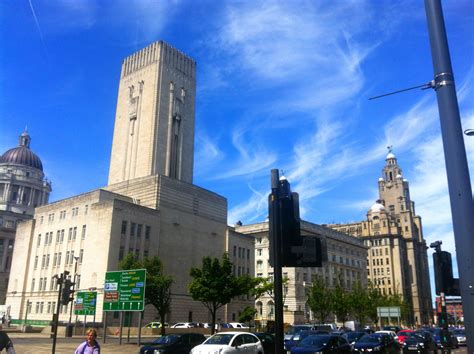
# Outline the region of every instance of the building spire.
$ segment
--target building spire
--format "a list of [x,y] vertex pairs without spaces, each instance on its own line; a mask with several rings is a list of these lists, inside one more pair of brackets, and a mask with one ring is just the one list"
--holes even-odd
[[26,125],[25,128],[23,132],[19,137],[19,146],[21,147],[25,147],[29,149],[30,147],[31,138],[28,132],[27,127]]

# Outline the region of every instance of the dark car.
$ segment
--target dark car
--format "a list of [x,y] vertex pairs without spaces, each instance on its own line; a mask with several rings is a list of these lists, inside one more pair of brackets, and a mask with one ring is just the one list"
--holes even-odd
[[437,346],[430,333],[423,331],[418,331],[416,332],[410,332],[406,334],[403,345],[403,353],[409,353],[413,352],[426,354],[431,353],[437,353]]
[[351,354],[351,346],[343,336],[319,334],[320,335],[311,335],[302,340],[297,347],[293,347],[291,350],[291,354],[313,354],[316,352],[327,354],[331,354],[335,353],[340,354]]
[[456,339],[457,337],[458,345],[466,345],[466,336],[465,329],[456,328],[451,331],[454,337],[455,335]]
[[362,331],[357,331],[353,332],[347,332],[342,335],[348,340],[348,341],[352,346],[363,336],[367,334],[366,332]]
[[384,353],[399,353],[399,346],[397,342],[389,335],[384,333],[375,333],[373,334],[367,334],[360,338],[354,345],[354,349],[353,353],[365,353],[370,352],[375,354]]
[[[433,337],[436,343],[438,348],[443,348],[442,335],[442,329],[440,328],[436,328],[432,330]],[[448,331],[449,340],[450,344],[449,347],[452,348],[458,348],[459,346],[457,338],[455,335]]]
[[288,351],[290,351],[293,347],[298,346],[299,343],[305,338],[311,335],[328,334],[330,334],[328,332],[319,330],[304,330],[297,333],[291,337],[291,339],[284,342],[284,349]]
[[265,354],[274,354],[275,352],[275,338],[273,334],[269,333],[253,333],[254,335],[258,337],[262,344],[264,351]]
[[143,346],[140,350],[139,354],[153,354],[155,350],[159,350],[161,354],[189,354],[190,350],[194,347],[204,342],[206,338],[203,334],[195,333],[185,333],[183,334],[172,334],[163,336],[159,338],[154,341]]

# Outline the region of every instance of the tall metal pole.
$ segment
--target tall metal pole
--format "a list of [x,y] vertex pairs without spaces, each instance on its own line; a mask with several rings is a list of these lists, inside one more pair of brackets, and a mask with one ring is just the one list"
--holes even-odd
[[270,218],[270,223],[271,221],[269,236],[271,239],[272,249],[271,249],[273,261],[274,281],[275,319],[275,354],[283,354],[284,346],[284,342],[283,303],[282,280],[281,239],[281,204],[279,200],[279,174],[277,169],[271,169],[271,194],[268,202],[271,203],[271,209],[273,212]]
[[[74,303],[75,293],[76,292],[72,293],[72,298],[70,307],[70,311],[67,329],[67,333],[70,333],[68,332],[71,325],[72,318],[72,314]],[[74,284],[76,284],[77,272],[77,265],[79,258],[80,257],[74,257],[75,263],[74,269],[74,273],[73,280]],[[76,289],[76,285],[74,285],[75,290]]]
[[425,7],[428,25],[434,72],[434,81],[437,97],[447,174],[458,267],[465,325],[467,336],[468,353],[474,353],[474,301],[474,205],[460,118],[459,110],[456,93],[442,9],[440,0],[425,0]]
[[61,303],[61,295],[64,281],[66,278],[67,274],[66,273],[65,275],[66,271],[59,276],[55,276],[57,280],[57,284],[59,285],[58,297],[57,301],[56,312],[53,316],[53,339],[52,350],[52,354],[55,354],[57,337],[57,332],[59,319],[59,315]]

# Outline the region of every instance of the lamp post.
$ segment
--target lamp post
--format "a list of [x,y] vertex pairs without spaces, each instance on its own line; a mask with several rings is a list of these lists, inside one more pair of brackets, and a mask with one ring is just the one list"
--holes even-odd
[[[70,326],[71,326],[72,316],[72,312],[74,304],[75,291],[72,294],[72,299],[70,307],[70,311],[68,325],[67,329],[69,330]],[[75,260],[74,273],[73,280],[74,284],[76,284],[77,276],[77,269],[78,261],[80,258],[79,256],[75,256],[74,259]],[[76,289],[77,291],[76,285],[74,285],[74,289]]]

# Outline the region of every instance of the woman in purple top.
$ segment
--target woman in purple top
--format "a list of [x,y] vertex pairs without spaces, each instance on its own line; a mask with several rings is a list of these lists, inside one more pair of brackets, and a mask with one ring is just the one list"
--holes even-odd
[[96,340],[97,334],[96,330],[91,328],[86,333],[86,341],[78,346],[75,352],[75,354],[100,354],[100,347],[97,341]]

